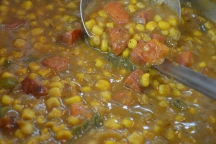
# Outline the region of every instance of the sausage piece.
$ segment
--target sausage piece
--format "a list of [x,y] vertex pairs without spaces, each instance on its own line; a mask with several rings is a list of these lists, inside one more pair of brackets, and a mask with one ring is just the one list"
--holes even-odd
[[134,63],[141,64],[146,64],[147,62],[151,64],[161,64],[164,60],[166,56],[169,52],[169,48],[164,44],[155,39],[153,39],[146,43],[142,41],[139,41],[137,45],[131,52],[129,56],[129,57]]
[[3,24],[5,24],[5,28],[9,30],[17,29],[18,28],[25,24],[26,23],[22,20],[16,18],[12,18],[8,20]]
[[113,100],[117,101],[118,102],[128,106],[132,105],[134,101],[133,98],[132,93],[130,92],[121,92],[113,96]]
[[111,50],[113,54],[117,56],[121,54],[126,48],[129,40],[130,40],[130,35],[127,29],[123,28],[111,28],[113,29],[109,29],[108,32],[109,42],[111,46]]
[[12,110],[9,110],[4,116],[0,118],[0,128],[1,128],[8,131],[12,131],[18,128],[18,126],[17,121],[19,117],[18,113]]
[[86,118],[90,118],[93,114],[93,113],[89,107],[88,106],[81,103],[74,103],[73,105],[72,103],[70,110],[70,114],[74,116],[81,116]]
[[127,24],[129,21],[129,16],[121,4],[117,2],[113,1],[111,2],[110,2],[105,5],[104,4],[104,9],[113,20],[119,24]]
[[134,90],[142,92],[140,91],[143,91],[144,87],[142,87],[140,80],[142,75],[145,74],[139,69],[134,70],[125,80],[124,83],[125,86]]
[[44,96],[48,94],[47,88],[45,87],[41,84],[35,80],[28,77],[26,77],[21,83],[21,85],[23,92],[27,94],[31,94],[36,97]]
[[140,12],[135,13],[135,16],[134,17],[142,19],[142,20],[144,24],[153,19],[153,18],[155,14],[154,10],[151,8],[147,8],[147,9],[139,11]]
[[178,54],[177,54],[176,58],[176,62],[180,64],[181,65],[188,67],[190,67],[194,62],[194,57],[192,53],[193,52],[187,51],[183,52],[182,52]]
[[62,57],[58,56],[55,56],[47,58],[42,61],[42,65],[43,65],[50,68],[55,70],[57,71],[61,71],[66,69],[68,65],[68,63],[69,63],[67,58]]

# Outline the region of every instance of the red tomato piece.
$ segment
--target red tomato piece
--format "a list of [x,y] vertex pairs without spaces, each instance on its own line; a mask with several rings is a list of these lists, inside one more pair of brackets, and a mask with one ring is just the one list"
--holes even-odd
[[169,48],[164,44],[155,39],[153,39],[146,43],[142,41],[139,41],[137,45],[131,52],[129,56],[130,59],[135,63],[140,64],[144,64],[148,62],[148,63],[153,64],[158,64],[162,63],[164,59],[169,52]]
[[121,54],[126,48],[129,40],[130,40],[130,35],[127,29],[123,28],[111,28],[113,29],[109,29],[108,32],[109,42],[111,46],[111,49],[112,53],[116,55],[117,56]]
[[153,18],[155,14],[154,10],[151,8],[147,8],[147,9],[139,11],[140,12],[135,13],[135,17],[138,18],[143,19],[143,23],[145,24],[146,23],[152,19],[153,19]]
[[125,79],[124,84],[125,86],[134,90],[139,91],[143,91],[143,88],[140,82],[141,77],[144,73],[139,69],[137,69],[134,71]]
[[81,116],[87,118],[88,118],[92,117],[93,113],[89,107],[88,106],[81,103],[74,103],[73,105],[72,103],[70,110],[70,114],[74,116]]
[[179,53],[176,57],[176,62],[184,66],[189,67],[194,63],[194,57],[192,53],[193,52],[187,51]]
[[46,59],[42,61],[42,65],[46,66],[57,71],[61,71],[66,69],[68,65],[68,63],[69,63],[67,58],[62,57],[58,56],[54,56],[52,57],[46,58]]
[[21,85],[23,92],[27,94],[31,94],[36,97],[43,96],[47,95],[48,93],[47,88],[45,87],[41,84],[35,80],[28,77],[26,77],[21,83]]
[[133,104],[134,100],[133,101],[133,96],[131,92],[121,92],[113,96],[113,100],[117,101],[118,102],[128,106]]
[[25,24],[24,20],[21,20],[16,18],[12,18],[8,20],[3,24],[5,24],[5,28],[9,30],[17,29],[18,28]]
[[111,1],[113,2],[110,2],[105,5],[104,4],[104,9],[112,19],[116,22],[120,24],[127,24],[129,21],[129,16],[127,12],[125,10],[121,4],[115,1]]

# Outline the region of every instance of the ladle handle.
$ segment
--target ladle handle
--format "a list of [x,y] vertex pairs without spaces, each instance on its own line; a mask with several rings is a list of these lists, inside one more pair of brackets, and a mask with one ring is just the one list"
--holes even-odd
[[167,76],[172,77],[176,80],[182,83],[187,86],[192,88],[211,98],[216,100],[216,81],[200,73],[198,73],[190,69],[175,63],[167,59],[162,64],[153,66],[153,68],[159,71]]

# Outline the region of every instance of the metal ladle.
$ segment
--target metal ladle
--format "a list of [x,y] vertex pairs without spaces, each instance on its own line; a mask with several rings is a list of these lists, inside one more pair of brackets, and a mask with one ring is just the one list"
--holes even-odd
[[[196,72],[190,69],[180,65],[174,62],[167,59],[164,59],[166,60],[162,63],[163,64],[151,66],[155,69],[159,71],[167,76],[171,77],[187,86],[192,88],[209,97],[216,100],[216,81],[202,74]],[[93,36],[89,32],[85,26],[84,22],[85,18],[84,12],[86,8],[89,4],[94,4],[90,2],[94,1],[92,0],[80,0],[80,9],[81,19],[86,33],[89,37]],[[178,17],[178,18],[180,22],[181,16],[181,10],[180,1],[178,0],[164,0],[164,2],[170,6],[176,13]],[[100,3],[93,3],[98,5]],[[95,5],[91,6],[94,7],[94,6]]]

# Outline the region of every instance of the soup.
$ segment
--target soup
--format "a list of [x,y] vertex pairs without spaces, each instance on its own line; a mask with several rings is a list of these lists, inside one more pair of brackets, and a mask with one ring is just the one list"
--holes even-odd
[[[135,0],[125,1],[121,0],[114,2],[128,17],[120,22],[113,16],[108,4],[113,2],[107,2],[90,13],[86,21],[89,29],[94,34],[92,38],[85,40],[79,14],[79,0],[56,0],[50,1],[34,0],[0,0],[0,68],[1,72],[0,85],[0,143],[23,143],[27,144],[34,143],[72,143],[95,144],[99,143],[110,144],[137,144],[142,143],[153,144],[180,143],[184,144],[193,143],[214,143],[216,139],[215,132],[216,117],[215,112],[215,101],[212,100],[174,80],[163,75],[151,68],[151,64],[161,64],[165,57],[170,59],[215,79],[215,68],[214,64],[216,59],[215,46],[215,24],[197,13],[191,6],[189,2],[182,4],[182,18],[180,24],[175,14],[165,4],[158,2]],[[155,58],[155,56],[149,58],[150,54],[145,55],[145,59],[151,59],[147,61],[139,61],[136,56],[132,58],[131,53],[145,45],[155,47],[155,43],[165,49],[165,53]],[[124,45],[120,52],[115,52],[115,46]],[[109,36],[114,28],[114,38]]]

